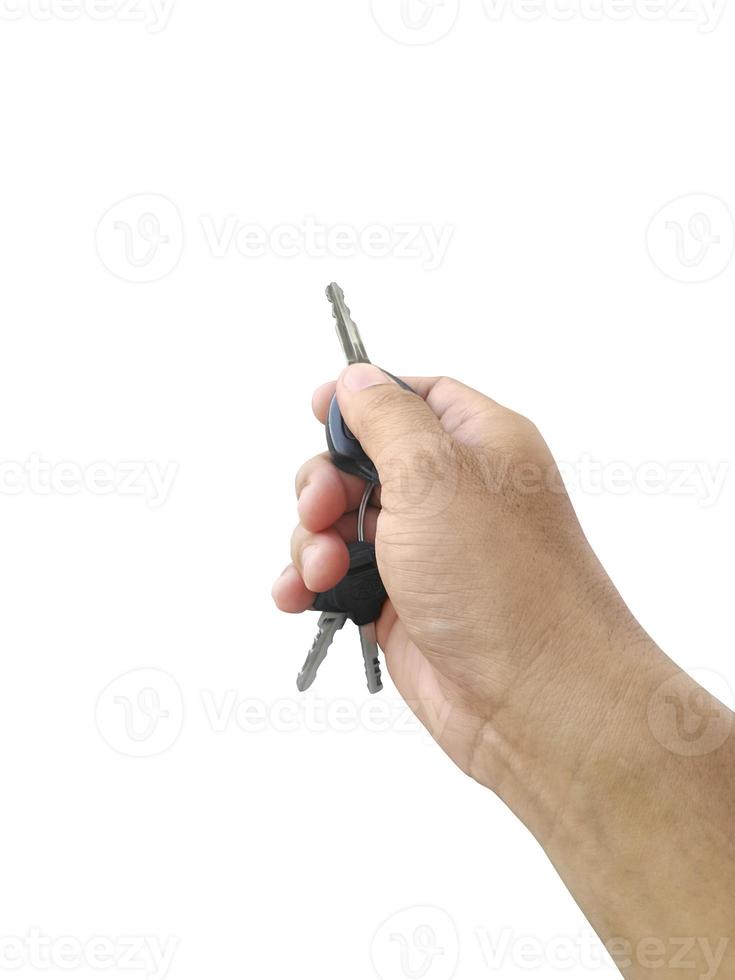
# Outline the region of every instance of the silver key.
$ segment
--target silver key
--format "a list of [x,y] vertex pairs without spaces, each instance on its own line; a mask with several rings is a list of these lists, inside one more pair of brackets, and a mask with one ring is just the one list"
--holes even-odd
[[[331,304],[337,331],[348,365],[355,363],[370,363],[365,347],[357,327],[346,304],[343,289],[334,281],[327,286],[326,294]],[[379,661],[379,650],[376,637],[376,628],[374,623],[359,627],[360,638],[369,693],[376,693],[382,689],[382,684]],[[368,482],[363,495],[358,516],[358,541],[364,541],[364,518],[366,509],[375,485]]]
[[348,365],[356,363],[370,363],[357,327],[346,304],[343,290],[339,285],[333,282],[326,287],[326,294],[332,306],[333,315],[335,319],[337,331]]
[[[382,690],[382,684],[379,660],[379,648],[377,643],[376,628],[375,622],[359,627],[359,631],[367,681],[368,690],[372,694]],[[360,505],[358,513],[358,541],[364,541],[364,527],[365,513],[372,493],[375,488],[375,484],[367,484]]]
[[323,612],[318,621],[318,629],[317,634],[300,673],[297,678],[297,689],[302,692],[309,688],[315,680],[318,670],[325,658],[338,630],[342,628],[347,619],[347,615],[327,612]]
[[383,689],[379,660],[379,649],[376,636],[376,623],[371,623],[359,627],[360,638],[369,693],[374,694]]

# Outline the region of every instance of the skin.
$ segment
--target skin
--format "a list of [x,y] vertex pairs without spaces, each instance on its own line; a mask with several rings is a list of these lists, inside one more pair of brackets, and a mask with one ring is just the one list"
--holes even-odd
[[[438,743],[463,771],[500,796],[538,839],[627,980],[735,978],[735,717],[668,659],[632,616],[583,534],[548,447],[532,422],[456,381],[445,378],[408,378],[416,394],[404,391],[373,365],[354,365],[314,393],[313,412],[322,424],[335,389],[345,421],[376,465],[382,483],[368,511],[366,526],[389,597],[377,625],[378,639],[396,687]],[[333,587],[348,570],[347,542],[356,539],[356,514],[364,482],[337,470],[325,453],[303,464],[296,478],[299,522],[291,541],[292,562],[274,585],[273,598],[281,610],[297,614],[310,608],[316,592]]]

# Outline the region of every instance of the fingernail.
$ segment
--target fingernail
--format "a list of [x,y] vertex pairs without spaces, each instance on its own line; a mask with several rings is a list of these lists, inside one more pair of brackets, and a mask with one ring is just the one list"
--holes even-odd
[[342,373],[341,381],[348,390],[355,391],[359,391],[369,387],[389,383],[391,380],[381,369],[374,365],[367,363],[359,363],[348,366]]

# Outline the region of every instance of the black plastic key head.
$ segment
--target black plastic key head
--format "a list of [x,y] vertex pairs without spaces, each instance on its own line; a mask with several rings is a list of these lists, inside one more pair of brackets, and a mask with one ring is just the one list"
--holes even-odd
[[[346,424],[342,415],[335,395],[330,403],[326,425],[326,435],[328,447],[333,461],[338,468],[375,484],[379,483],[379,477],[376,468]],[[388,372],[384,372],[406,391],[414,391],[406,383]]]
[[377,568],[374,545],[367,542],[355,542],[348,545],[350,556],[350,567],[346,576],[332,589],[317,595],[313,604],[314,609],[321,612],[345,613],[359,627],[375,621],[379,616],[387,595]]
[[326,428],[327,443],[332,460],[338,468],[375,484],[379,482],[377,471],[373,463],[363,450],[361,445],[349,429],[344,421],[335,394],[330,404]]

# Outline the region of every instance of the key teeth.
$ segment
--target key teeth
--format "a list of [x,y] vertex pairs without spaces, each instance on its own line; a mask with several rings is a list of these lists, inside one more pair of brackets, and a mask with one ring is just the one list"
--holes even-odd
[[335,304],[337,301],[341,302],[348,317],[352,319],[351,309],[346,305],[343,289],[336,283],[330,283],[327,287],[325,293],[330,303],[333,319],[339,320]]
[[375,657],[370,664],[366,664],[366,674],[369,693],[373,694],[381,691],[383,687],[379,660]]

